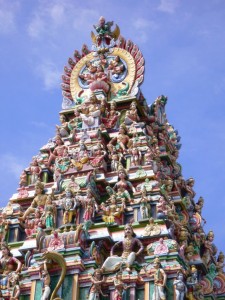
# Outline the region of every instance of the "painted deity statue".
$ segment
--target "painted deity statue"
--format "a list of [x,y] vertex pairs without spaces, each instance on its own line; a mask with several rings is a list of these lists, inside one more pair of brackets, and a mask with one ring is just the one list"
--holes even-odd
[[47,250],[50,251],[56,251],[64,248],[65,246],[64,247],[64,242],[62,236],[60,236],[58,230],[54,230],[49,243]]
[[136,123],[140,121],[140,119],[138,115],[136,102],[132,102],[130,106],[130,108],[126,113],[125,120],[125,124],[128,125],[133,124],[131,123]]
[[82,124],[82,129],[97,127],[99,126],[99,118],[101,113],[100,109],[100,105],[98,104],[98,100],[95,94],[93,92],[89,97],[88,102],[89,102],[88,106],[86,102],[83,104],[82,105],[82,113],[81,115],[83,123]]
[[140,166],[141,164],[142,157],[141,153],[138,148],[134,146],[135,147],[130,148],[129,151],[131,155],[131,167]]
[[64,144],[63,140],[62,139],[58,134],[55,138],[55,143],[56,145],[52,153],[51,149],[49,149],[50,154],[47,165],[50,166],[52,162],[53,162],[57,159],[55,158],[62,158],[64,155],[66,149],[67,151],[67,147]]
[[9,300],[19,300],[20,294],[20,293],[19,276],[20,275],[15,272],[12,272],[8,278],[8,283],[7,288],[10,292],[10,296]]
[[221,250],[218,256],[216,264],[217,272],[220,274],[224,274],[224,265],[225,267],[224,261],[225,257],[222,251]]
[[33,157],[31,164],[30,162],[30,167],[26,170],[30,172],[30,184],[35,184],[39,179],[40,181],[40,176],[42,171],[43,170],[39,167],[38,162],[36,157]]
[[182,272],[180,270],[177,275],[177,277],[174,281],[173,283],[175,290],[175,292],[176,300],[184,300],[184,298],[187,292],[187,288],[184,282],[184,276]]
[[0,289],[7,289],[8,279],[12,273],[13,272],[19,273],[22,267],[22,263],[16,258],[12,256],[14,255],[10,252],[10,250],[9,246],[5,243],[2,243],[1,248],[2,253],[2,257],[0,259],[0,268],[2,271],[2,273],[0,275]]
[[18,217],[19,220],[21,221],[25,221],[26,217],[30,215],[30,214],[35,212],[35,208],[36,210],[38,208],[40,212],[43,212],[44,208],[46,203],[47,195],[44,194],[44,184],[43,184],[39,181],[37,181],[35,185],[35,196],[30,206],[24,213],[22,217]]
[[126,152],[129,145],[130,138],[128,137],[127,132],[127,128],[125,124],[121,124],[119,128],[119,132],[117,136],[111,139],[107,146],[109,150],[111,153],[115,151],[114,150],[121,152]]
[[46,203],[44,207],[44,211],[42,215],[42,219],[44,219],[45,227],[48,228],[55,228],[56,222],[56,206],[52,201],[52,195],[48,195],[46,201]]
[[127,180],[127,174],[124,168],[122,167],[120,167],[118,171],[118,175],[119,181],[115,184],[116,185],[112,188],[117,191],[121,188],[123,189],[123,193],[125,198],[130,202],[132,202],[129,192],[126,190],[131,190],[134,194],[136,191],[136,190],[130,181]]
[[70,131],[69,127],[69,123],[67,122],[66,117],[65,115],[61,114],[60,117],[60,121],[61,125],[56,125],[56,134],[62,137],[66,137],[69,136]]
[[4,212],[3,211],[1,216],[0,214],[0,244],[6,240],[6,236],[8,232],[10,222],[11,221],[7,220],[7,214]]
[[123,280],[122,279],[122,272],[117,272],[114,279],[113,283],[114,283],[115,290],[113,296],[113,300],[121,300],[123,299],[123,295],[126,290],[132,286],[128,285],[125,285]]
[[126,208],[125,201],[123,201],[121,205],[118,205],[117,202],[117,198],[115,194],[113,194],[109,199],[110,202],[106,207],[105,203],[102,203],[101,206],[102,211],[103,209],[103,214],[102,218],[105,223],[109,224],[109,225],[114,223],[115,222],[120,225],[122,221],[121,219],[125,208]]
[[216,254],[217,250],[214,245],[213,243],[214,239],[214,234],[212,230],[207,234],[207,235],[206,239],[204,243],[204,252],[202,258],[205,264],[208,266],[211,260],[214,260],[213,257]]
[[187,298],[191,300],[199,300],[204,299],[204,294],[202,299],[201,290],[201,286],[198,281],[198,273],[196,267],[193,265],[191,268],[191,273],[189,277],[188,277],[186,282],[188,291],[187,294]]
[[[124,237],[123,241],[120,241],[114,244],[115,245],[111,248],[110,257],[107,258],[103,264],[102,269],[102,270],[106,272],[110,272],[115,271],[121,268],[124,263],[126,267],[126,269],[129,273],[131,271],[131,267],[134,262],[136,258],[136,257],[140,255],[144,249],[144,248],[140,240],[135,237],[136,236],[131,225],[132,224],[127,224],[124,229]],[[121,256],[114,255],[114,252],[116,248],[120,247],[122,246],[123,251]],[[137,252],[134,252],[134,249],[138,249]]]
[[50,285],[50,281],[51,281],[49,273],[47,267],[46,261],[45,260],[42,269],[40,271],[39,275],[40,279],[42,282],[42,295],[40,300],[48,300],[51,292]]
[[151,217],[149,220],[149,224],[147,224],[144,230],[143,236],[150,236],[159,235],[161,231],[161,230],[160,226],[156,223],[154,223],[154,219]]
[[34,218],[28,218],[28,216],[26,217],[25,222],[25,234],[26,232],[27,239],[31,237],[32,237],[33,234],[37,233],[38,228],[43,228],[44,226],[44,225],[41,218],[41,213],[38,208],[35,210]]
[[82,204],[84,207],[84,213],[83,217],[84,221],[88,221],[92,220],[92,219],[97,211],[98,211],[98,206],[96,201],[90,189],[88,189],[87,192],[86,197],[83,197],[85,198],[81,200]]
[[97,42],[97,45],[100,46],[101,44],[104,45],[109,45],[112,38],[111,35],[112,35],[111,30],[112,25],[113,27],[113,22],[106,22],[105,18],[102,15],[99,20],[97,25],[94,25],[94,27],[97,33],[98,34],[96,38]]
[[125,66],[122,61],[120,57],[119,56],[115,56],[110,62],[108,68],[108,69],[111,73],[112,74],[112,78],[118,79],[119,78],[121,74],[123,74],[125,70]]
[[116,125],[119,117],[119,113],[116,109],[116,102],[114,101],[113,100],[110,104],[110,108],[109,112],[106,113],[106,116],[101,118],[101,120],[105,128],[110,129],[115,128]]
[[141,199],[137,202],[136,203],[140,204],[140,208],[141,218],[144,219],[149,218],[151,214],[151,207],[149,203],[149,199],[148,199],[146,194],[147,192],[145,188],[143,188],[142,191]]
[[146,267],[144,267],[145,272],[147,277],[154,277],[154,286],[153,299],[156,300],[166,300],[166,297],[164,289],[166,285],[167,277],[167,276],[161,265],[159,258],[157,256],[154,261],[154,269],[152,274],[149,274],[147,271]]
[[92,284],[89,292],[89,296],[88,300],[95,300],[100,299],[100,295],[104,296],[102,297],[107,297],[107,295],[103,294],[102,289],[102,285],[103,285],[105,281],[105,277],[103,276],[102,275],[102,270],[100,269],[96,269],[94,273],[91,277],[91,280]]
[[71,188],[67,188],[65,192],[66,192],[65,196],[66,197],[62,199],[62,206],[64,210],[63,220],[63,224],[67,224],[72,222],[72,220],[76,213],[75,212],[79,205],[79,201],[78,197],[74,197],[72,192]]
[[122,153],[118,153],[114,152],[109,155],[109,159],[111,160],[111,169],[112,173],[114,171],[118,171],[118,169],[122,167],[122,163],[121,162],[123,158],[123,157]]

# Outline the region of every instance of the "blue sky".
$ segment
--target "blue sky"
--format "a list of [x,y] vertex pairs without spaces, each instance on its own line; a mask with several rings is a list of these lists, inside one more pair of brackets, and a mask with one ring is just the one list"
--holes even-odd
[[69,57],[75,49],[80,50],[83,42],[91,47],[90,32],[102,14],[108,20],[112,20],[119,25],[123,36],[137,44],[143,53],[146,63],[145,79],[142,89],[148,103],[152,103],[157,96],[163,94],[168,96],[167,115],[169,122],[175,126],[182,138],[182,145],[179,160],[183,167],[183,174],[185,178],[193,176],[195,180],[196,202],[199,196],[206,198],[203,215],[207,222],[205,230],[213,229],[215,233],[215,241],[219,249],[225,252],[224,233],[225,223],[224,219],[225,203],[224,197],[225,169],[225,100],[225,33],[224,28],[225,2],[221,0],[182,0],[110,1],[94,0],[90,1],[64,0],[53,1],[49,0],[38,1],[22,0],[0,0],[0,45],[1,106],[0,127],[1,138],[0,157],[1,174],[0,181],[0,192],[1,206],[5,205],[17,188],[21,171],[28,166],[32,156],[37,154],[40,147],[46,143],[54,135],[62,100],[60,85],[60,77]]

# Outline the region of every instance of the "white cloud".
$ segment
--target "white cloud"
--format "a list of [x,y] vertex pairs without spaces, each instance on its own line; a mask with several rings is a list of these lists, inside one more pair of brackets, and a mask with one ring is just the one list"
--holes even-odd
[[149,28],[154,29],[158,28],[158,25],[153,21],[147,20],[149,19],[141,18],[137,18],[134,22],[133,24],[134,28],[139,29],[145,29]]
[[43,21],[40,17],[41,16],[36,15],[29,25],[28,26],[28,33],[31,37],[36,38],[40,36],[43,32],[45,29],[45,25]]
[[39,6],[34,13],[30,22],[27,28],[28,35],[33,38],[46,38],[46,34],[50,38],[58,35],[58,30],[62,31],[71,30],[72,27],[78,30],[83,30],[87,27],[90,28],[90,22],[96,22],[100,15],[100,12],[98,10],[85,8],[81,8],[74,2],[69,0],[67,1],[62,1],[59,0],[55,1],[49,1],[46,5],[46,2],[44,1],[39,2]]
[[158,25],[153,21],[140,17],[136,19],[135,20],[133,23],[133,27],[137,30],[138,34],[136,36],[136,41],[142,43],[146,43],[148,40],[149,36],[149,32],[150,30],[154,30],[158,28]]
[[38,75],[43,79],[45,88],[48,90],[54,89],[55,88],[59,88],[61,71],[58,70],[55,64],[50,61],[46,61],[44,62],[39,64],[36,69]]
[[44,129],[48,128],[49,130],[49,126],[44,122],[42,122],[32,121],[31,124],[36,127],[39,128],[46,128]]
[[23,164],[20,157],[17,157],[11,154],[3,154],[0,156],[0,160],[1,170],[3,174],[6,173],[13,175],[15,178],[19,178],[20,175],[22,171],[25,167],[25,163]]
[[0,34],[7,34],[15,30],[16,26],[16,23],[15,19],[16,13],[18,11],[19,5],[17,1],[13,2],[13,3],[8,1],[0,0],[0,21],[1,19],[0,26]]
[[159,3],[158,10],[159,10],[163,12],[173,14],[178,6],[178,0],[160,0],[160,5]]

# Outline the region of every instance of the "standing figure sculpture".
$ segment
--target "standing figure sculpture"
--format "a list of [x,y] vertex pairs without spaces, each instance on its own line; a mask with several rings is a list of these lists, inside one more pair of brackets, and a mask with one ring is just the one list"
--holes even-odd
[[157,256],[154,261],[154,272],[153,274],[149,274],[147,271],[146,267],[144,267],[145,272],[147,277],[151,277],[154,276],[154,287],[153,298],[151,299],[158,300],[166,300],[166,296],[164,291],[165,285],[166,287],[167,276],[165,272],[162,267],[161,262],[160,264],[160,260]]
[[5,241],[6,241],[6,239],[9,227],[10,222],[11,221],[7,220],[7,214],[4,212],[2,212],[2,215],[0,217],[0,244]]
[[[136,257],[140,255],[144,249],[144,248],[140,240],[135,237],[136,236],[134,232],[131,224],[127,224],[124,229],[124,237],[123,241],[118,242],[111,248],[110,257],[107,258],[103,264],[102,269],[103,271],[108,272],[112,272],[118,270],[124,263],[126,267],[126,269],[129,273],[131,271],[131,267],[134,262],[136,258]],[[116,248],[120,247],[122,246],[123,251],[121,256],[114,255],[114,252]],[[137,247],[138,251],[136,253],[135,250]]]
[[184,276],[182,272],[180,270],[177,275],[177,279],[176,280],[175,279],[173,283],[175,290],[176,300],[183,300],[185,296],[185,295],[187,292],[187,288],[184,282]]
[[40,272],[39,277],[40,275],[40,279],[42,282],[42,295],[40,300],[47,300],[49,299],[50,291],[51,293],[50,286],[50,276],[47,269],[46,261],[44,261],[44,265],[42,270]]
[[102,291],[102,286],[105,281],[104,275],[103,277],[102,275],[102,271],[100,269],[96,269],[94,273],[91,278],[92,285],[90,289],[89,296],[88,300],[96,300],[100,299],[100,295],[104,296],[102,297],[107,297],[107,295],[104,295]]
[[84,207],[84,213],[83,217],[84,221],[91,221],[94,216],[95,212],[99,211],[98,210],[98,206],[96,201],[90,189],[88,189],[87,192],[86,197],[83,199],[81,201]]
[[113,300],[122,300],[123,298],[124,291],[125,291],[132,286],[128,285],[130,286],[127,286],[125,285],[122,279],[122,272],[118,272],[115,277],[114,282],[115,289],[113,297]]
[[10,296],[9,300],[19,300],[20,294],[19,278],[19,274],[15,273],[17,272],[12,272],[9,277],[8,279],[8,283],[7,288],[10,292]]

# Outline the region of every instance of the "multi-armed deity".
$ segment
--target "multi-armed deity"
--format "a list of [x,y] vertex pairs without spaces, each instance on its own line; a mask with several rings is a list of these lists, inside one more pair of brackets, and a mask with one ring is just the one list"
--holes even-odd
[[29,166],[21,174],[18,192],[12,196],[8,205],[0,211],[1,272],[0,277],[0,298],[21,300],[52,299],[76,300],[81,299],[145,300],[178,299],[225,299],[225,291],[224,256],[222,252],[217,256],[213,232],[205,233],[203,226],[205,221],[202,215],[204,201],[202,197],[195,201],[194,178],[184,179],[177,159],[181,145],[179,133],[168,122],[165,110],[168,97],[160,96],[149,106],[140,89],[144,76],[145,69],[143,56],[137,45],[121,36],[119,27],[101,17],[91,34],[93,44],[91,50],[84,44],[80,52],[76,50],[64,68],[61,85],[63,93],[62,109],[59,114],[60,124],[56,125],[56,133],[40,150],[33,158]]

